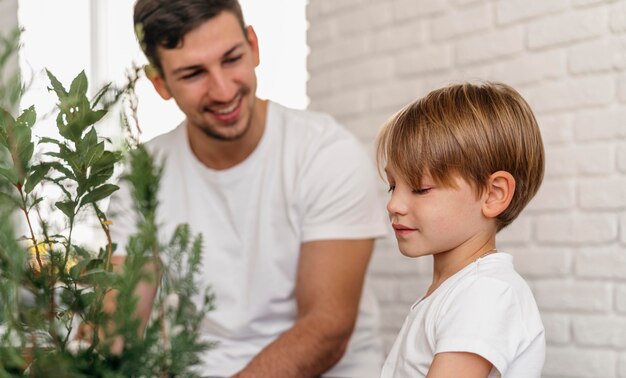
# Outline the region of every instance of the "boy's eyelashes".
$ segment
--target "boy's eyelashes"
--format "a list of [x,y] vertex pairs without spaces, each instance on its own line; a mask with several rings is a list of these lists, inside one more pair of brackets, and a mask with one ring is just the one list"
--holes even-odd
[[[421,195],[428,193],[432,188],[433,187],[421,187],[423,188],[414,189],[413,188],[412,193],[416,194]],[[395,185],[389,185],[388,193],[389,192],[393,192],[395,189]]]

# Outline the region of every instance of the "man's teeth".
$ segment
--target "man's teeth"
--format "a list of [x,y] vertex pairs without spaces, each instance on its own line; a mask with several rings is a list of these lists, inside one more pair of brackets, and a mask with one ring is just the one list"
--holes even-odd
[[230,113],[234,111],[237,107],[239,103],[239,99],[238,99],[232,103],[232,105],[226,108],[222,109],[217,109],[213,111],[216,113],[222,115]]

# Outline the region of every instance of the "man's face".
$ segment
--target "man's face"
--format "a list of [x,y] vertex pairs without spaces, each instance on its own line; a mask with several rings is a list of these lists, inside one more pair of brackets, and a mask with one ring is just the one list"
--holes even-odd
[[245,36],[236,17],[231,12],[223,12],[184,35],[182,46],[174,49],[158,49],[163,74],[152,79],[154,85],[161,96],[166,99],[173,98],[184,113],[191,128],[197,128],[209,137],[220,140],[235,140],[241,138],[250,127],[257,83],[255,69],[259,62],[258,43],[253,28],[247,27]]

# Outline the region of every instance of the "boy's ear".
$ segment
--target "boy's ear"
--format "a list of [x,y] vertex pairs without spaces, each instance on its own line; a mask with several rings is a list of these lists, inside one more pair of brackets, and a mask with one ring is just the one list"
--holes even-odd
[[144,70],[146,77],[150,80],[158,94],[165,100],[172,98],[171,94],[163,77],[159,70],[155,67],[149,64],[145,66]]
[[514,177],[509,172],[503,171],[497,171],[489,176],[485,193],[484,194],[485,199],[482,208],[483,215],[488,218],[495,218],[508,208],[514,194],[516,185]]

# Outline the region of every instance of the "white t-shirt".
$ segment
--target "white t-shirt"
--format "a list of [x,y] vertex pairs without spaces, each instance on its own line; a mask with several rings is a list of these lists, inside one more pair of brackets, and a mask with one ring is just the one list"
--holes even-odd
[[418,301],[413,305],[386,360],[380,378],[426,377],[435,354],[445,352],[468,352],[480,355],[495,366],[489,377],[526,378],[540,377],[545,357],[545,340],[544,329],[534,297],[526,282],[514,269],[512,255],[500,252],[479,259],[449,278],[429,296]]
[[[202,375],[229,376],[242,368],[263,348],[292,326],[296,317],[295,284],[300,247],[303,242],[318,240],[375,238],[386,233],[384,209],[377,193],[377,178],[371,161],[357,139],[326,115],[288,109],[270,101],[268,105],[266,128],[257,147],[245,161],[229,169],[213,170],[200,163],[190,149],[185,124],[147,143],[148,148],[166,159],[159,194],[160,205],[157,216],[164,238],[170,238],[177,224],[188,223],[193,234],[203,233],[203,264],[199,281],[203,285],[210,285],[216,296],[216,309],[208,313],[201,328],[209,341],[218,341],[220,345],[203,355]],[[345,356],[327,375],[335,377],[358,377],[377,376],[382,364],[382,351],[378,331],[378,308],[370,290],[366,287],[363,293],[357,324]],[[121,247],[135,228],[128,188],[124,187],[111,199],[112,235]]]

